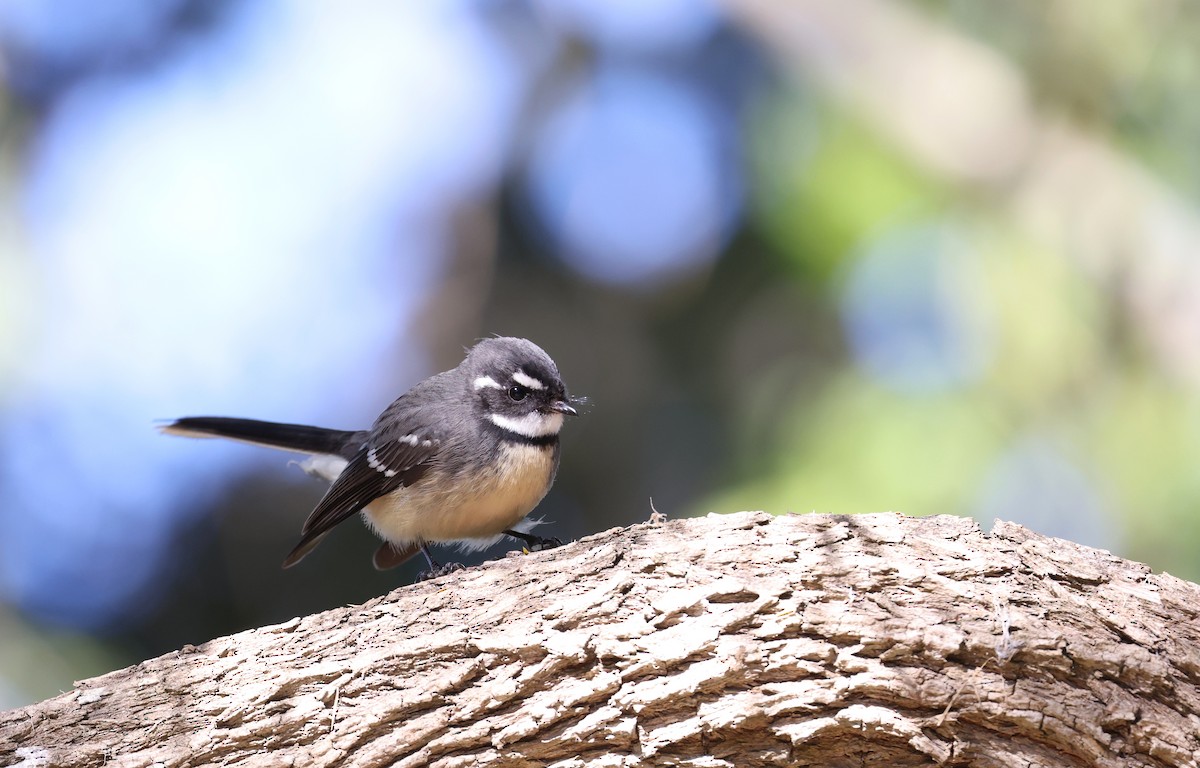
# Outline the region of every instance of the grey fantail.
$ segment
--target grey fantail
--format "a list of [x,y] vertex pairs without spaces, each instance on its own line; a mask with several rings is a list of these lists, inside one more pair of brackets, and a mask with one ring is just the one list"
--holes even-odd
[[422,577],[437,575],[453,567],[438,567],[426,545],[450,541],[482,548],[504,534],[520,539],[535,550],[558,543],[516,529],[551,488],[559,462],[559,432],[565,416],[577,414],[554,361],[538,345],[521,338],[501,337],[482,340],[469,350],[459,366],[421,381],[387,407],[368,431],[346,431],[227,417],[184,417],[162,427],[165,433],[195,437],[220,437],[311,455],[302,465],[306,471],[330,481],[331,486],[304,523],[299,542],[283,562],[286,569],[305,557],[338,523],[360,512],[368,526],[385,541],[373,556],[379,570],[397,566],[421,550],[431,567]]

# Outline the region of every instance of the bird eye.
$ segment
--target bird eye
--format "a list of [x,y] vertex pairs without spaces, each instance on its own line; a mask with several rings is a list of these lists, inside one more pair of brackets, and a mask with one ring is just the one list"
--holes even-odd
[[511,400],[516,401],[524,400],[530,392],[529,388],[521,385],[514,385],[508,390],[508,394]]

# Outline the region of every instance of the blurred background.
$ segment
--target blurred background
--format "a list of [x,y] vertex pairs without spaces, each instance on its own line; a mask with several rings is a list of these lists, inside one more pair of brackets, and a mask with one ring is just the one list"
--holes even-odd
[[647,519],[652,504],[670,517],[733,511],[948,514],[1007,519],[1200,580],[1200,48],[1200,5],[1177,0],[1101,4],[1083,0],[481,0],[312,2],[0,0],[0,707],[18,706],[68,689],[73,681],[220,635],[366,599],[411,582],[416,566],[379,574],[369,564],[375,542],[360,524],[345,525],[293,571],[278,568],[323,487],[271,450],[159,436],[155,420],[214,413],[359,429],[419,378],[456,365],[473,340],[493,333],[529,336],[555,357],[572,392],[591,397],[588,413],[567,425],[559,481],[538,512],[564,540]]

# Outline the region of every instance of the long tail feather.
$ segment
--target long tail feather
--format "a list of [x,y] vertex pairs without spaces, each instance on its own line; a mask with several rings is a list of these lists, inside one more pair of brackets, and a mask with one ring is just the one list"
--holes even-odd
[[167,434],[191,437],[218,437],[300,453],[343,456],[348,459],[354,456],[366,436],[365,432],[335,430],[303,425],[279,423],[228,417],[184,417],[162,426],[160,430]]

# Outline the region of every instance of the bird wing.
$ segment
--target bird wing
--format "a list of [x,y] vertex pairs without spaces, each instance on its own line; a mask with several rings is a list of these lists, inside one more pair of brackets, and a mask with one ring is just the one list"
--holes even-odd
[[428,470],[442,443],[439,433],[430,425],[415,426],[411,418],[388,421],[386,426],[375,430],[349,462],[308,517],[302,529],[302,538],[285,560],[283,566],[287,568],[298,562],[335,526],[359,511],[373,500],[404,486],[409,486],[419,481]]

